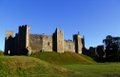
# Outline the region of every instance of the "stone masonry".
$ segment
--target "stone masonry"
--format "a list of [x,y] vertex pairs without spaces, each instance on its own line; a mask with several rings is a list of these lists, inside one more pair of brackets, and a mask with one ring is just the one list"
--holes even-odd
[[15,37],[13,32],[6,32],[5,43],[5,50],[4,54],[7,55],[28,55],[32,53],[41,52],[56,52],[60,53],[69,52],[75,52],[79,54],[83,53],[82,52],[82,50],[84,41],[83,39],[85,38],[81,38],[79,33],[74,35],[73,36],[73,40],[64,40],[64,32],[61,30],[57,28],[53,34],[53,35],[37,34],[30,34],[30,27],[27,25],[23,25],[19,27],[19,29],[18,33],[15,34]]

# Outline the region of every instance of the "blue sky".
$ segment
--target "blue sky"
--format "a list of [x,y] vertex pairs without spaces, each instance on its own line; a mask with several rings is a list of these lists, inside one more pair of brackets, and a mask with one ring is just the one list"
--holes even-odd
[[30,25],[31,29],[30,32],[34,34],[40,34],[44,33],[50,35],[54,32],[56,27],[60,28],[64,31],[64,35],[65,39],[72,39],[72,35],[76,33],[80,32],[80,34],[85,36],[85,39],[86,47],[89,48],[89,46],[96,46],[100,44],[102,44],[102,40],[107,36],[105,35],[120,36],[120,0],[0,0],[0,49],[3,50],[4,50],[4,45],[5,31],[13,31],[16,33],[18,30],[18,26],[21,25],[26,24]]

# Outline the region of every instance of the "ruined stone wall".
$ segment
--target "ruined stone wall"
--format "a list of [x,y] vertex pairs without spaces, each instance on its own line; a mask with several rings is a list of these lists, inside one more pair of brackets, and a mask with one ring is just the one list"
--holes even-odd
[[4,54],[7,55],[11,55],[13,53],[14,49],[14,32],[6,32],[5,35],[5,50]]
[[43,38],[42,37],[44,36],[35,34],[30,34],[30,37],[29,42],[31,50],[33,53],[42,51],[42,45],[43,41],[42,40]]
[[6,32],[5,45],[5,55],[7,52],[7,55],[9,51],[10,55],[27,55],[29,50],[27,49],[29,46],[29,31],[30,27],[27,25],[21,25],[23,26],[19,26],[18,34],[17,32],[15,36],[14,36],[13,32]]
[[47,35],[43,35],[43,45],[42,43],[43,47],[42,45],[42,51],[45,52],[52,52],[53,50],[52,51],[53,46],[52,42],[53,44],[52,40],[52,36]]
[[64,51],[67,52],[75,52],[75,46],[73,41],[71,40],[65,40],[64,43]]
[[70,52],[75,52],[80,54],[82,53],[82,49],[84,46],[84,39],[81,39],[80,35],[79,34],[75,34],[73,37],[73,41],[71,40],[64,40],[64,32],[62,30],[56,29],[56,30],[53,34],[52,36],[41,34],[43,35],[34,34],[30,34],[30,27],[27,25],[23,25],[19,27],[19,29],[18,33],[16,33],[15,37],[13,32],[6,32],[5,43],[5,52],[4,52],[7,56],[9,50],[13,55],[28,55],[29,53],[42,52],[50,52],[55,51],[59,53]]
[[52,36],[44,35],[30,34],[30,46],[31,50],[33,53],[36,52],[51,52],[52,50],[52,46],[53,48],[52,43]]

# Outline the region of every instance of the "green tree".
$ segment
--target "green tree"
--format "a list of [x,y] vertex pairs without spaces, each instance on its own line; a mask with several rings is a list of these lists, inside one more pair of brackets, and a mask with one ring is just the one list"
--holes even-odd
[[113,37],[110,35],[106,36],[107,37],[103,40],[105,47],[106,57],[108,61],[119,61],[119,56],[120,58],[119,54],[120,56],[120,37]]

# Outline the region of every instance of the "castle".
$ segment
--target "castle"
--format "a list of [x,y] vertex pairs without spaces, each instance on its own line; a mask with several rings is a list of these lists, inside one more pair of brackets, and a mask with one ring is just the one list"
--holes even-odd
[[28,55],[32,53],[41,52],[56,52],[61,53],[68,52],[72,52],[80,54],[82,53],[82,49],[84,46],[84,38],[80,38],[82,37],[78,34],[74,34],[73,36],[73,40],[64,40],[64,32],[61,30],[57,28],[54,33],[50,36],[51,35],[40,34],[42,35],[34,34],[30,34],[30,27],[27,25],[21,25],[23,26],[19,26],[19,31],[14,36],[14,32],[6,32],[5,35],[5,49],[4,54],[7,55]]

